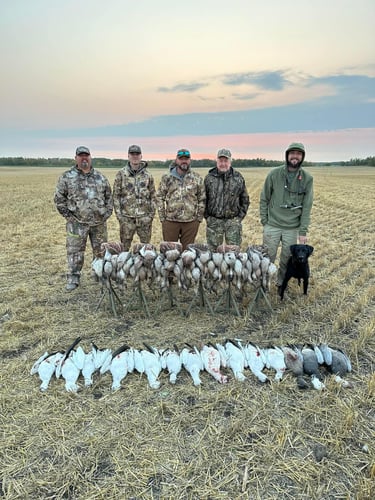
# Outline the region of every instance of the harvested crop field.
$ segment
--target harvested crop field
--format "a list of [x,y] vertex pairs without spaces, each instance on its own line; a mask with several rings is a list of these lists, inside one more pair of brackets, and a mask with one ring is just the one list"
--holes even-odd
[[[69,295],[65,291],[65,225],[51,201],[60,169],[12,168],[0,168],[1,246],[0,345],[1,353],[0,390],[1,406],[0,497],[7,499],[250,499],[346,499],[369,500],[375,498],[375,293],[374,264],[375,248],[373,202],[375,168],[311,168],[315,182],[315,196],[309,242],[315,249],[310,261],[312,275],[308,297],[303,296],[294,280],[281,304],[273,286],[268,295],[273,311],[260,299],[251,315],[244,306],[241,318],[229,313],[211,314],[195,305],[188,318],[164,302],[158,310],[150,300],[151,319],[135,304],[114,318],[106,299],[97,310],[101,287],[90,278],[90,254],[88,250],[80,287]],[[294,376],[287,373],[281,382],[263,385],[246,369],[247,381],[240,382],[231,377],[229,383],[221,386],[207,373],[202,373],[202,386],[194,387],[188,372],[181,371],[175,386],[169,384],[167,374],[161,374],[161,389],[151,390],[144,375],[128,374],[120,390],[112,394],[110,374],[94,375],[94,385],[75,394],[65,392],[63,380],[52,379],[49,389],[41,394],[37,375],[30,376],[31,365],[45,352],[63,350],[80,335],[82,347],[88,352],[92,340],[101,348],[115,349],[125,343],[138,349],[145,342],[159,348],[183,346],[185,341],[199,346],[209,341],[222,343],[226,338],[237,338],[264,346],[323,341],[347,351],[354,370],[346,377],[353,387],[344,388],[327,378],[325,390],[298,390]],[[244,246],[261,243],[261,227],[258,218],[259,193],[268,169],[243,170],[252,203],[244,224]],[[113,215],[109,222],[109,239],[118,240],[118,223]],[[157,247],[162,237],[159,220],[154,221],[153,242]],[[112,184],[117,171],[104,170]],[[201,226],[198,242],[204,242],[205,227]],[[124,301],[128,301],[132,291],[126,290]],[[162,172],[154,172],[157,185]]]

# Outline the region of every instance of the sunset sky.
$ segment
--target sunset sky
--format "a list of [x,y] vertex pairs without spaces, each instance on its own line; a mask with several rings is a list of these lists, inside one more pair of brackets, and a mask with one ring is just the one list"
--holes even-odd
[[284,148],[294,140],[306,143],[307,159],[314,161],[344,160],[375,155],[375,0],[190,0],[186,2],[167,0],[31,0],[2,0],[0,7],[1,78],[0,156],[55,157],[73,157],[76,145],[84,144],[91,148],[93,157],[125,158],[129,143],[141,144],[145,160],[172,158],[179,147],[188,147],[196,158],[213,158],[220,147],[231,148],[234,157],[282,159]]

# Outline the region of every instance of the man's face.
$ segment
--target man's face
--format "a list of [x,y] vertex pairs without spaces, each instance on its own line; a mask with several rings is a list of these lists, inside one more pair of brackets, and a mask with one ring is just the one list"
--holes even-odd
[[302,162],[303,158],[303,154],[301,151],[297,150],[290,150],[288,153],[287,159],[288,167],[295,169],[299,168]]
[[139,166],[141,162],[142,158],[142,154],[140,153],[130,153],[128,154],[128,158],[130,165],[133,167],[131,168],[137,169]]
[[231,164],[231,159],[223,156],[219,157],[218,157],[216,161],[218,171],[222,173],[223,173],[227,172],[230,168]]
[[190,156],[186,156],[185,155],[181,156],[177,156],[177,157],[175,162],[179,170],[183,172],[187,172],[188,171],[190,166],[191,160]]
[[81,154],[75,156],[75,159],[77,167],[81,170],[86,171],[90,170],[92,161],[91,156],[91,155],[85,153],[81,153]]

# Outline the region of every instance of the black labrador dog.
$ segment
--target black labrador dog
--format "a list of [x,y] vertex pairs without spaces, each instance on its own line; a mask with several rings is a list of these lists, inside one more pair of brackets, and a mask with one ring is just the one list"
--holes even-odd
[[310,272],[308,260],[314,249],[313,246],[301,244],[290,245],[291,256],[288,261],[286,273],[282,284],[279,288],[279,295],[281,300],[283,300],[285,290],[290,279],[294,278],[298,279],[299,286],[303,279],[303,292],[306,296],[308,287]]

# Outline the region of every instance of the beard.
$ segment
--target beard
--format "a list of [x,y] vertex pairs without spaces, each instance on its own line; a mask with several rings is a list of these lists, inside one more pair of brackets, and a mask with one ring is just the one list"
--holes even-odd
[[84,170],[88,169],[89,167],[90,166],[88,161],[87,160],[83,160],[81,163],[80,168]]
[[296,159],[292,159],[290,162],[288,159],[287,163],[287,167],[290,168],[297,169],[301,167],[302,161],[300,161]]
[[179,166],[180,170],[184,171],[185,173],[189,168],[189,164],[187,163],[181,163]]

